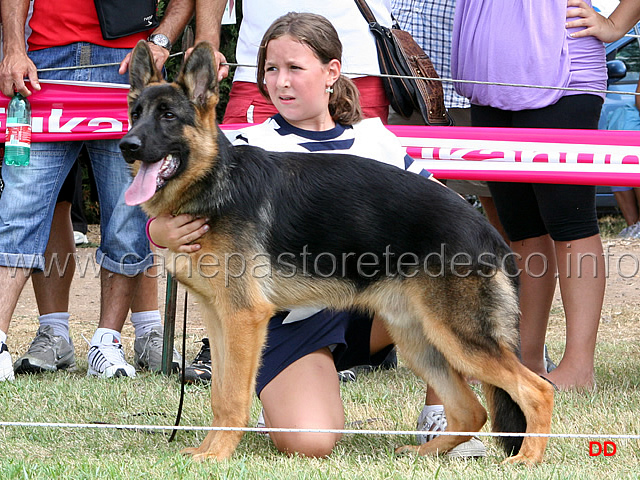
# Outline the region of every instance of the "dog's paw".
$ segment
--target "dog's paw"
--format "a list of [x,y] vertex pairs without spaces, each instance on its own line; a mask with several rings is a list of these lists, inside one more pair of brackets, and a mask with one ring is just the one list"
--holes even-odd
[[197,447],[191,447],[181,450],[181,453],[185,455],[190,455],[194,461],[201,462],[207,460],[222,460],[230,458],[233,454],[236,444],[231,444],[227,443],[226,446],[222,441],[217,443],[212,443],[205,445],[204,444]]
[[198,448],[196,447],[189,447],[181,450],[180,453],[184,455],[189,455],[193,456],[197,454],[198,452]]
[[519,454],[506,458],[501,464],[519,464],[528,466],[532,466],[536,464],[536,463],[540,463],[541,459],[538,461],[532,460],[532,459],[521,454]]
[[197,462],[201,462],[209,460],[220,460],[228,457],[219,455],[212,451],[204,451],[199,448],[193,447],[186,448],[180,451],[185,455],[190,455],[193,461]]
[[407,445],[396,448],[395,453],[397,455],[404,455],[417,454],[419,450],[419,446],[413,445]]

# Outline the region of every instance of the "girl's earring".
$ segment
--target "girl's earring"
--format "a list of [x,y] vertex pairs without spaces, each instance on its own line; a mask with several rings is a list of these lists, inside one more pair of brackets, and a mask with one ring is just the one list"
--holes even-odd
[[334,88],[333,90],[332,86],[328,86],[325,88],[325,92],[330,94],[334,92]]

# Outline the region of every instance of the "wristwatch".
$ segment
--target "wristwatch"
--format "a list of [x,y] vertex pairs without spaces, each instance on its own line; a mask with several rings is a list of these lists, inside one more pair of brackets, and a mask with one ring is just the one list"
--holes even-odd
[[163,34],[157,34],[153,33],[148,37],[147,41],[164,48],[169,51],[171,51],[172,46],[171,42],[167,36]]

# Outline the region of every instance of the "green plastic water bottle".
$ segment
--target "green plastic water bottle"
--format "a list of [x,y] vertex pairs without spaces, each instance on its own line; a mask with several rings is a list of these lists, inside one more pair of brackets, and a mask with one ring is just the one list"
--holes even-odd
[[6,165],[29,166],[32,128],[31,126],[31,107],[29,101],[19,93],[16,92],[10,102],[7,111],[6,134],[4,160]]

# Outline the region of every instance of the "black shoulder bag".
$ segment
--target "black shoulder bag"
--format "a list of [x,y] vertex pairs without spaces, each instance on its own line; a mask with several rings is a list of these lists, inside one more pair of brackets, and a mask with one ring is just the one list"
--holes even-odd
[[158,26],[159,23],[156,15],[157,7],[157,0],[94,0],[102,35],[105,40],[111,40],[152,29]]
[[[354,0],[367,22],[376,42],[380,71],[384,74],[397,76],[414,77],[439,78],[430,59],[409,33],[400,29],[395,19],[391,29],[380,25],[369,8],[365,0]],[[397,113],[407,118],[416,110],[420,112],[427,125],[452,125],[453,123],[446,110],[442,85],[441,81],[409,78],[400,78],[382,77],[384,88],[391,105]]]

